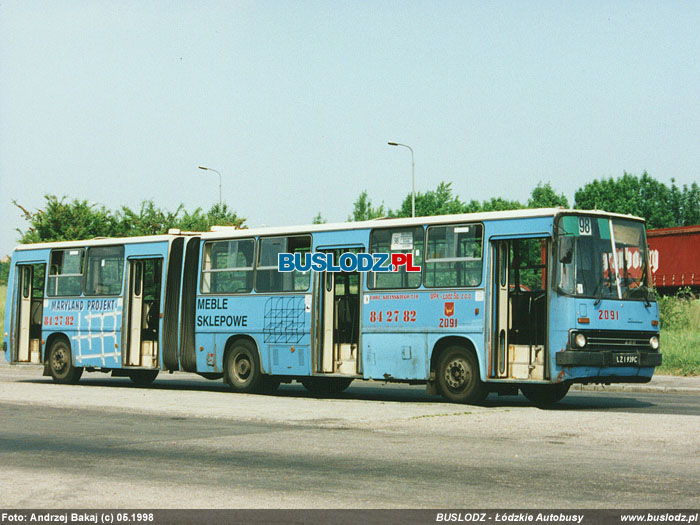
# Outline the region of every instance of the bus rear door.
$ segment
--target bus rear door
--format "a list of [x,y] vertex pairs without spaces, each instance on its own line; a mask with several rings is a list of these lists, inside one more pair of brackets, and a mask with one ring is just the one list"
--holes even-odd
[[45,264],[19,264],[16,269],[16,281],[17,313],[16,338],[17,344],[14,355],[16,362],[41,363],[40,348],[43,308],[43,293],[45,269]]

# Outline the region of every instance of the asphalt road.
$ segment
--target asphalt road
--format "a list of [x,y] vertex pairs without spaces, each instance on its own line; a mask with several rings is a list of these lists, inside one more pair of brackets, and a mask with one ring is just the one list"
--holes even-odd
[[553,410],[535,409],[522,397],[490,397],[485,406],[475,407],[449,404],[425,395],[420,387],[358,383],[337,399],[313,399],[299,385],[283,386],[275,396],[231,395],[221,384],[177,375],[165,376],[149,388],[132,387],[127,380],[87,374],[79,386],[54,385],[35,370],[0,369],[0,481],[3,487],[2,508],[95,508],[499,508],[698,507],[700,490],[700,397],[687,395],[591,392],[573,392]]

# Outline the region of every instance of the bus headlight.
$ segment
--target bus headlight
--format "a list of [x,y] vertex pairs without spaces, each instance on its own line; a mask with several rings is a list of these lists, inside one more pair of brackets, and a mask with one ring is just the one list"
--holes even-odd
[[586,338],[584,334],[580,333],[579,333],[575,336],[574,340],[575,344],[578,348],[584,348],[586,344]]
[[654,350],[658,350],[660,345],[659,340],[660,339],[656,336],[652,336],[649,341],[650,347]]

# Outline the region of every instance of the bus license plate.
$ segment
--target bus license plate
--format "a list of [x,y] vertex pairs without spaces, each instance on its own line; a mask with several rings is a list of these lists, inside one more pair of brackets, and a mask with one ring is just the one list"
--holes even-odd
[[633,353],[613,353],[613,363],[616,365],[639,365],[639,354]]

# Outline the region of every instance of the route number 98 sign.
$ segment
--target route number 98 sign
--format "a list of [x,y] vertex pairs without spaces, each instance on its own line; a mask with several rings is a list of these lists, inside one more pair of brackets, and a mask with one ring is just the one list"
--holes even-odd
[[592,235],[592,230],[591,221],[590,217],[579,217],[578,221],[579,231],[579,236],[588,236]]

